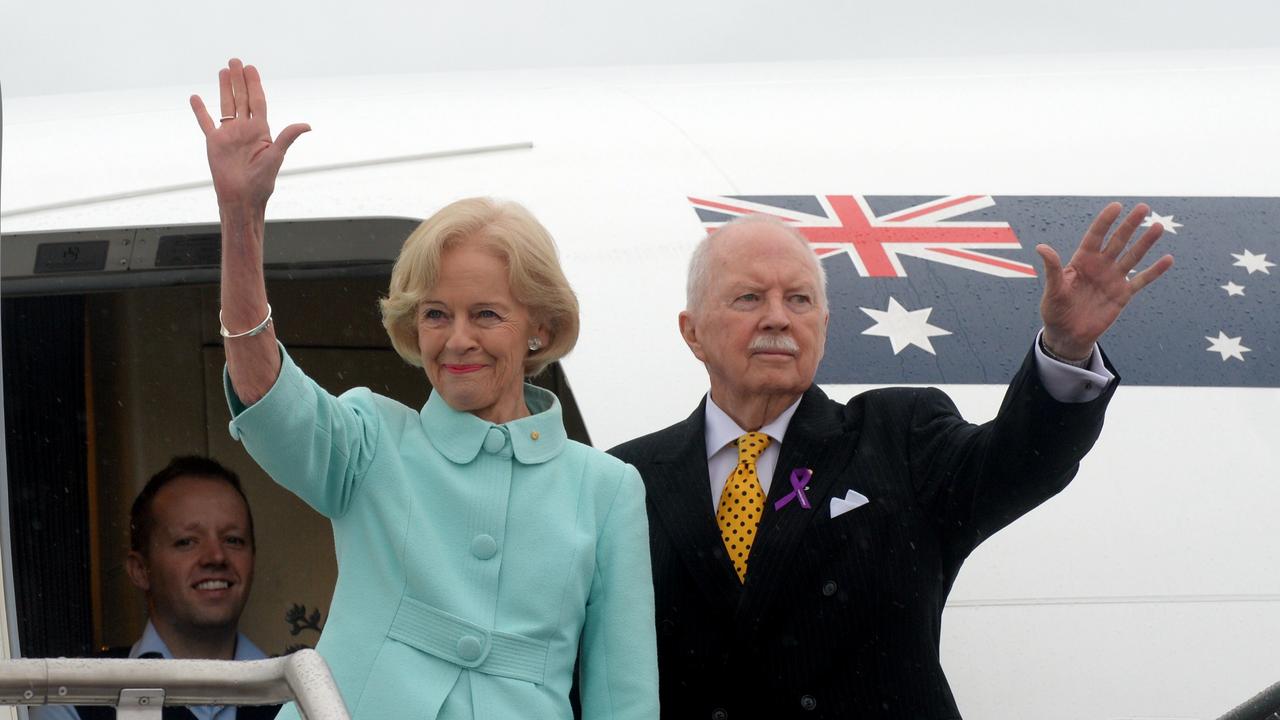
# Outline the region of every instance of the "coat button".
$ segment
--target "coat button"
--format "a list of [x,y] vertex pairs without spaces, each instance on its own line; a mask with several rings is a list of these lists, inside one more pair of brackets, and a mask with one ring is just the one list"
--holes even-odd
[[458,657],[467,662],[473,661],[479,658],[482,650],[482,646],[479,638],[470,635],[466,635],[459,639],[457,646]]
[[492,454],[495,454],[502,450],[506,443],[506,437],[502,430],[496,427],[492,427],[488,431],[483,443],[484,450]]
[[800,700],[801,708],[807,711],[811,711],[815,709],[817,704],[816,699],[810,695],[803,695]]
[[497,544],[495,539],[491,536],[487,534],[481,534],[476,536],[471,544],[471,552],[477,559],[486,560],[491,558],[497,553]]
[[722,708],[718,708],[712,711],[711,716],[712,720],[728,720],[728,715],[727,711]]
[[834,581],[828,580],[822,585],[822,594],[826,597],[830,597],[836,594],[838,587]]

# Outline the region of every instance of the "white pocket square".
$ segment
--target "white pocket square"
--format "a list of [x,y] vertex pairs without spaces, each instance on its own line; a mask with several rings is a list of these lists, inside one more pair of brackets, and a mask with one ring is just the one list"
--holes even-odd
[[834,518],[868,503],[869,499],[865,496],[853,490],[847,490],[845,498],[833,497],[831,500],[831,517]]

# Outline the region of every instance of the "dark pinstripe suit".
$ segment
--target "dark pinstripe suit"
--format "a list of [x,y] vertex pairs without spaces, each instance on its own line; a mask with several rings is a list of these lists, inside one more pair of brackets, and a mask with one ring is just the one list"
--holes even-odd
[[[1097,437],[1115,382],[1095,401],[1079,404],[1056,403],[1043,389],[1030,353],[1008,390],[997,419],[980,427],[963,422],[948,397],[934,389],[885,389],[862,394],[843,405],[830,400],[815,386],[806,391],[786,433],[745,582],[740,585],[723,547],[709,501],[702,405],[682,423],[616,447],[610,452],[637,467],[646,482],[657,611],[661,700],[664,718],[710,720],[753,718],[952,718],[959,714],[939,662],[940,613],[962,562],[981,541],[1065,487]],[[773,503],[791,491],[790,470],[811,467],[810,511],[793,502],[776,511]],[[831,519],[829,501],[851,489],[869,497],[870,503]]]

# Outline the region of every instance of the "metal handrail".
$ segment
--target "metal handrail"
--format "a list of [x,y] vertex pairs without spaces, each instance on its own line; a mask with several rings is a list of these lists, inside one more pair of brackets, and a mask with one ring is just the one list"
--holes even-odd
[[[160,706],[221,705],[272,705],[294,700],[306,720],[349,720],[348,712],[326,663],[316,651],[304,649],[284,657],[251,661],[129,659],[27,659],[0,661],[0,705],[72,704],[117,706],[119,714],[129,705],[134,716],[151,715],[159,717]],[[156,706],[149,713],[147,704]]]
[[1280,682],[1277,682],[1219,718],[1219,720],[1265,720],[1280,719]]

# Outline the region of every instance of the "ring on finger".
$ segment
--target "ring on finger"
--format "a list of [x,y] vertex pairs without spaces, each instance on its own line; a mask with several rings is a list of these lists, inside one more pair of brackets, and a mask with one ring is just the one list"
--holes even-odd
[[237,115],[225,115],[220,118],[219,122],[225,122],[231,120],[237,119]]

